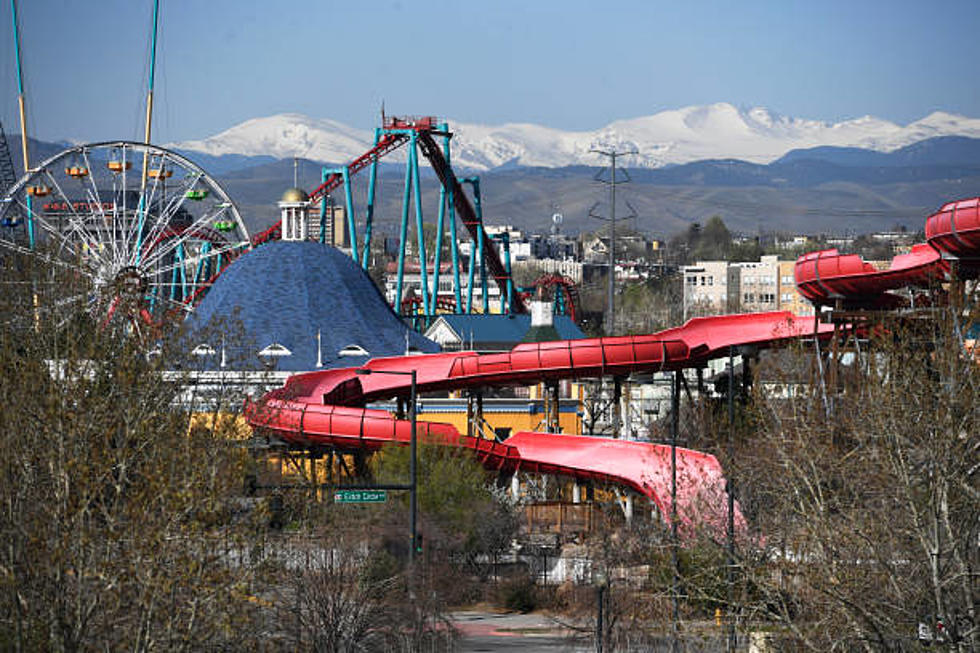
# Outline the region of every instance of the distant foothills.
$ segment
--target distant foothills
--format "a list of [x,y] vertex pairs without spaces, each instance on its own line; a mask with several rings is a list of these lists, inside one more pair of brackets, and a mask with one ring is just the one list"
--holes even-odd
[[[453,161],[460,172],[481,175],[485,221],[544,232],[556,212],[564,214],[563,228],[570,233],[595,230],[604,224],[588,218],[589,209],[598,201],[597,213],[608,213],[606,187],[592,181],[604,161],[589,149],[637,150],[638,154],[621,159],[632,180],[618,193],[638,214],[631,228],[662,238],[683,231],[689,224],[717,214],[736,232],[782,231],[795,233],[860,234],[903,226],[917,231],[930,211],[950,199],[980,195],[980,120],[939,112],[904,126],[869,117],[832,124],[777,115],[765,109],[738,109],[727,103],[662,112],[645,118],[619,121],[592,132],[568,132],[527,124],[489,127],[448,122],[454,134]],[[238,204],[251,230],[259,230],[277,218],[276,200],[293,181],[294,157],[298,158],[299,185],[310,190],[319,183],[321,167],[349,161],[369,148],[374,133],[292,113],[250,120],[205,140],[169,144],[215,176]],[[400,218],[404,160],[395,153],[382,165],[379,221],[382,232]],[[33,157],[36,162],[64,148],[66,144],[34,142]],[[436,181],[431,175],[423,185],[426,210],[436,213]],[[362,209],[366,176],[355,181],[355,203]],[[20,148],[17,136],[7,134],[12,152]],[[617,209],[620,215],[628,213],[624,204]]]

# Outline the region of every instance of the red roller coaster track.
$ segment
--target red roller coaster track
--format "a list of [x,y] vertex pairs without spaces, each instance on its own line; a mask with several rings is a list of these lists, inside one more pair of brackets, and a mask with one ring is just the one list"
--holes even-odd
[[534,288],[551,288],[554,293],[564,293],[565,306],[569,316],[573,321],[577,322],[577,309],[579,302],[579,297],[577,288],[574,282],[560,274],[545,274],[536,279],[533,285]]

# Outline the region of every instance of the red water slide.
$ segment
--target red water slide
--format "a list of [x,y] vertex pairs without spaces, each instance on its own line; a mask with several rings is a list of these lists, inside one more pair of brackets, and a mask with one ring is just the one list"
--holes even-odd
[[925,229],[926,237],[930,245],[959,260],[961,274],[974,277],[980,270],[980,198],[972,198],[945,204],[935,213],[927,218]]
[[[389,443],[407,444],[410,439],[410,422],[395,419],[388,411],[364,408],[368,402],[409,394],[411,370],[415,372],[418,392],[454,390],[487,386],[523,385],[549,380],[625,376],[635,372],[668,371],[700,366],[712,358],[728,356],[731,347],[764,348],[808,336],[828,337],[833,329],[784,311],[696,318],[684,325],[655,334],[522,344],[503,354],[461,352],[373,359],[363,367],[377,373],[359,374],[354,367],[297,374],[257,404],[247,404],[246,416],[251,426],[270,430],[287,441],[303,445],[318,444],[353,450],[376,450]],[[418,422],[420,441],[471,449],[487,467],[509,473],[523,470],[625,486],[651,499],[667,522],[670,518],[671,449],[667,445],[594,437],[520,431],[503,442],[465,436],[449,424]],[[723,524],[726,516],[725,483],[718,460],[709,454],[677,448],[677,511],[682,524]],[[744,525],[744,518],[737,512],[737,524]]]
[[900,305],[904,299],[888,291],[908,287],[925,287],[944,279],[949,269],[948,264],[936,249],[927,244],[916,244],[909,253],[895,256],[888,268],[879,270],[856,254],[841,254],[835,249],[812,252],[801,256],[796,262],[795,277],[799,293],[815,304],[833,304],[838,299],[848,306],[854,306],[886,308]]
[[952,260],[958,262],[957,275],[961,278],[975,277],[980,271],[980,197],[947,203],[927,219],[925,228],[927,243],[914,245],[909,253],[896,256],[887,269],[879,270],[856,255],[841,254],[835,249],[812,252],[799,257],[795,267],[795,279],[800,293],[815,305],[832,305],[838,302],[849,308],[887,308],[901,305],[905,299],[889,291],[910,287],[927,287],[949,278]]

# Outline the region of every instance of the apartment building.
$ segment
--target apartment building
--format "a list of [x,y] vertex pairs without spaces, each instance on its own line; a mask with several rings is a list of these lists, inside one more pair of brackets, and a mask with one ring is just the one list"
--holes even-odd
[[795,261],[780,261],[776,255],[768,255],[752,262],[703,261],[681,268],[684,282],[683,298],[685,318],[725,313],[757,312],[787,310],[799,315],[813,315],[813,306],[797,292],[794,275]]
[[797,315],[814,315],[814,306],[798,292],[795,281],[795,261],[778,261],[779,275],[779,294],[778,309],[789,311]]
[[716,314],[728,312],[728,269],[729,263],[725,261],[699,261],[695,265],[683,266],[681,272],[683,279],[683,303],[685,320],[691,317]]
[[774,255],[762,256],[758,262],[741,262],[728,264],[727,305],[729,312],[760,312],[777,310],[779,297],[779,264],[778,257]]

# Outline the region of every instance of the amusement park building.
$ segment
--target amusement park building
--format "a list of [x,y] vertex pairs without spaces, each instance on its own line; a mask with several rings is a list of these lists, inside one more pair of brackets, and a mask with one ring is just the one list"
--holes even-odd
[[190,319],[188,328],[201,339],[199,351],[222,352],[222,358],[239,369],[268,369],[304,371],[322,368],[359,366],[371,358],[418,352],[431,353],[439,350],[439,346],[408,328],[394,313],[368,276],[342,251],[330,246],[308,241],[271,241],[244,255],[221,275]]
[[[531,316],[526,314],[465,315],[461,314],[440,315],[426,332],[426,337],[440,344],[444,350],[450,351],[471,350],[483,353],[507,351],[524,340],[531,327]],[[557,339],[568,340],[585,338],[584,334],[568,315],[556,315],[552,324],[557,332]]]

